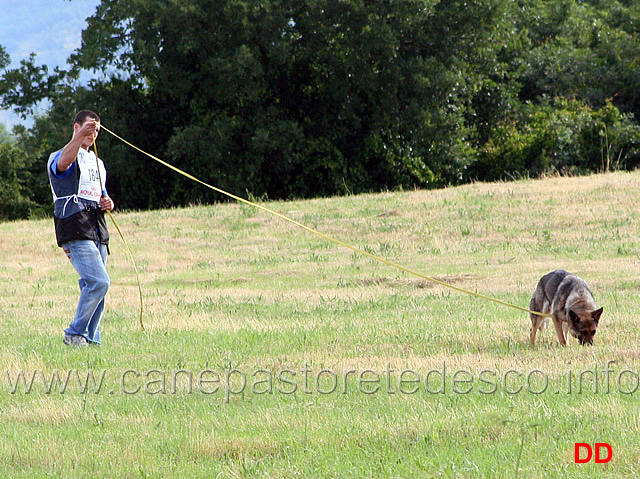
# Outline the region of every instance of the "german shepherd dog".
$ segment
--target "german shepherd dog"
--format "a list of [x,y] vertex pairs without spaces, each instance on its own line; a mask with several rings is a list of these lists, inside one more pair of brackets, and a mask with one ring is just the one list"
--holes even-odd
[[[567,346],[567,330],[583,345],[587,344],[591,345],[604,308],[596,309],[596,303],[586,282],[577,276],[560,269],[544,275],[540,280],[530,302],[529,310],[543,313],[551,314],[559,342],[562,346]],[[530,313],[531,324],[530,337],[531,343],[535,344],[537,330],[542,332],[548,323],[548,318]]]

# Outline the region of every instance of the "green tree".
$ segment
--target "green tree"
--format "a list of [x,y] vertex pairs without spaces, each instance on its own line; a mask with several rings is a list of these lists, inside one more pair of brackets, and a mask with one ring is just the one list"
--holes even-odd
[[[301,1],[285,0],[261,2],[192,0],[120,2],[104,1],[84,32],[82,50],[73,58],[78,68],[117,71],[119,79],[92,85],[112,105],[123,106],[121,99],[130,96],[135,108],[124,108],[132,115],[114,115],[113,125],[133,134],[133,141],[173,160],[196,175],[234,191],[249,190],[274,197],[309,196],[413,186],[433,186],[459,182],[474,153],[472,141],[476,127],[467,125],[474,97],[483,87],[485,74],[503,75],[495,59],[495,49],[496,21],[504,12],[506,0],[470,1],[405,0],[396,2],[346,1]],[[152,179],[144,189],[153,205],[160,196],[170,203],[216,198],[206,191],[196,193],[181,179],[170,180],[148,174]],[[129,182],[130,171],[118,169],[118,181]],[[138,132],[140,122],[149,129]],[[136,182],[144,181],[137,171]],[[151,115],[142,109],[151,107]],[[109,97],[116,91],[116,101]]]
[[[234,192],[285,198],[415,187],[434,187],[476,179],[491,179],[555,171],[578,173],[637,165],[640,78],[638,74],[640,5],[626,0],[312,0],[135,0],[103,0],[83,33],[82,47],[71,57],[71,70],[50,72],[32,56],[0,77],[0,104],[27,116],[39,102],[47,101],[51,108],[29,129],[16,133],[17,145],[27,153],[34,178],[32,195],[40,203],[48,196],[46,181],[40,181],[48,155],[69,140],[71,119],[78,108],[98,110],[106,125],[149,152],[168,160],[208,182]],[[103,133],[98,143],[109,170],[109,191],[121,207],[145,208],[220,200],[219,194],[194,186]],[[84,87],[77,80],[82,70],[101,73]]]
[[587,1],[565,0],[512,1],[507,16],[513,32],[508,41],[503,42],[502,58],[512,83],[497,82],[499,98],[485,103],[502,107],[503,114],[494,114],[479,127],[482,141],[478,143],[479,158],[468,170],[467,177],[489,180],[524,175],[537,175],[547,170],[568,173],[585,173],[613,168],[634,168],[638,164],[637,151],[640,113],[638,109],[639,69],[636,59],[640,53],[637,31],[640,21],[640,8],[636,2],[622,2],[615,0]]
[[485,144],[480,152],[479,159],[468,171],[469,178],[481,178],[485,180],[505,179],[547,173],[580,174],[617,169],[634,169],[640,164],[640,128],[629,114],[623,114],[610,102],[596,111],[580,101],[560,98],[542,105],[529,105],[525,108],[527,121],[498,127],[493,137]]
[[30,199],[30,187],[31,177],[27,170],[28,162],[23,151],[10,142],[0,143],[0,220],[14,220],[28,217],[36,208],[37,205]]
[[637,59],[640,55],[640,42],[637,34],[640,27],[640,3],[615,0],[592,0],[588,1],[566,0],[557,1],[540,0],[520,19],[519,28],[526,28],[530,36],[532,48],[521,53],[521,63],[522,99],[536,101],[542,97],[551,98],[557,97],[580,98],[591,107],[602,108],[609,99],[622,111],[633,113],[636,119],[640,121],[640,77]]

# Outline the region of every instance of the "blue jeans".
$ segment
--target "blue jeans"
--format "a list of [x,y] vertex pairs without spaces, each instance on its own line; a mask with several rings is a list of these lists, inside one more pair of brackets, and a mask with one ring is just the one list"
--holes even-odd
[[81,292],[75,316],[65,333],[72,335],[81,335],[90,342],[100,344],[100,324],[103,314],[106,294],[110,285],[110,279],[106,270],[107,254],[107,247],[91,240],[75,240],[62,245],[63,249],[80,276],[79,285]]

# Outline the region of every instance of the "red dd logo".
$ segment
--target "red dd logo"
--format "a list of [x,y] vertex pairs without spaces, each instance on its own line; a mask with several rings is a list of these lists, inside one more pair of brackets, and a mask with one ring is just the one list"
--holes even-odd
[[[590,445],[586,443],[575,443],[574,459],[576,464],[589,463],[593,456],[593,450],[595,448],[595,463],[608,463],[612,458],[613,454],[612,447],[607,443],[595,443],[595,445],[593,449]],[[601,457],[601,449],[606,449],[607,453],[606,457]],[[581,457],[581,450],[586,450],[585,457]]]

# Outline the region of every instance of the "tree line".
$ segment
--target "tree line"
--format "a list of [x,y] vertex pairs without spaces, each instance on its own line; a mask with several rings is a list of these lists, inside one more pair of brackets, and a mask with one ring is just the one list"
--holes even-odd
[[[81,47],[70,57],[67,70],[38,65],[36,55],[21,60],[19,68],[8,69],[9,58],[0,45],[0,105],[28,118],[34,115],[39,104],[49,105],[29,129],[18,125],[11,133],[0,130],[0,218],[22,218],[50,209],[51,198],[45,170],[47,156],[70,140],[75,111],[87,108],[99,113],[107,127],[147,151],[212,184],[235,193],[275,199],[301,198],[411,188],[434,188],[468,182],[637,168],[640,163],[640,3],[631,0],[148,0],[103,0],[83,30]],[[222,200],[214,191],[200,189],[103,133],[99,139],[100,152],[109,170],[109,192],[121,208],[145,209]],[[87,82],[78,81],[89,72],[93,78]]]

